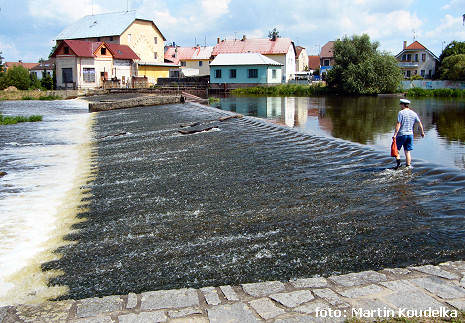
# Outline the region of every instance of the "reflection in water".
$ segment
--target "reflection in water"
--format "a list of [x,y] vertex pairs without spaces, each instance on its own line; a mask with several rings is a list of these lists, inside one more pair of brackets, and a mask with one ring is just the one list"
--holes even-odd
[[[305,97],[261,97],[231,96],[223,99],[213,105],[221,109],[263,118],[292,127],[298,127],[309,133],[338,138],[361,144],[368,145],[380,150],[387,151],[390,144],[399,108],[399,97],[387,96],[349,97],[338,96],[309,98]],[[417,112],[421,119],[427,135],[425,139],[415,138],[415,150],[413,154],[414,159],[421,159],[448,166],[465,169],[464,155],[465,151],[465,99],[413,98],[411,108]]]

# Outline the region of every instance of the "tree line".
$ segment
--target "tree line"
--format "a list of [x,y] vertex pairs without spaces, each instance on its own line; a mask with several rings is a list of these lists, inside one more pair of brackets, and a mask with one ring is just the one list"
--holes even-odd
[[0,90],[2,90],[12,86],[16,87],[19,90],[33,90],[37,89],[46,90],[50,90],[54,89],[54,77],[49,75],[45,75],[40,81],[34,73],[29,73],[28,69],[20,65],[16,65],[12,67],[5,71],[3,64],[2,52],[0,52]]

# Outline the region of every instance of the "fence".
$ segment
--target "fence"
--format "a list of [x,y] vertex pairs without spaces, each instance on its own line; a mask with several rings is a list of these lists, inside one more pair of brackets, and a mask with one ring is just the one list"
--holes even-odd
[[443,80],[445,81],[419,80],[415,80],[413,81],[402,81],[402,87],[406,90],[411,88],[432,89],[465,89],[465,82],[463,81],[451,81]]

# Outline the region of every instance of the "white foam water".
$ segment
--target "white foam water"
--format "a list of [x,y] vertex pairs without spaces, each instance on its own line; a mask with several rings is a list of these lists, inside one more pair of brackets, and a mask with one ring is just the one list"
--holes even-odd
[[[10,125],[2,127],[24,127],[24,131],[17,128],[1,129],[3,135],[7,131],[21,133],[21,141],[12,135],[6,139],[0,150],[5,163],[0,170],[8,173],[0,179],[0,306],[10,305],[14,303],[30,302],[30,299],[39,299],[36,291],[32,292],[24,289],[37,288],[31,286],[31,275],[40,276],[40,264],[46,251],[51,254],[56,247],[57,235],[62,233],[63,221],[69,222],[69,211],[73,209],[74,197],[70,194],[89,172],[90,164],[91,121],[93,116],[83,110],[79,113],[67,113],[62,110],[55,114],[53,109],[47,109],[43,121],[33,125]],[[36,262],[35,269],[36,273],[29,271],[21,276],[17,274],[32,264]],[[23,133],[30,130],[30,136],[25,138]],[[26,294],[36,296],[27,298]],[[42,281],[42,289],[46,282]],[[83,104],[77,104],[78,108]],[[69,228],[70,224],[65,225]]]

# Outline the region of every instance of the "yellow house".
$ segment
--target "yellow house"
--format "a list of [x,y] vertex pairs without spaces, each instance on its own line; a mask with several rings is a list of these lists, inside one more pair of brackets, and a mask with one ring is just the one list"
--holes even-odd
[[[169,75],[169,68],[164,63],[164,44],[165,38],[153,21],[139,18],[137,18],[135,11],[122,12],[93,15],[89,15],[79,19],[69,25],[57,36],[56,41],[58,46],[63,40],[74,40],[101,41],[107,43],[112,43],[129,46],[140,58],[140,66],[150,66],[151,73],[150,77],[157,78],[161,76]],[[144,67],[142,75],[133,75],[136,76],[144,76],[148,71]]]
[[139,62],[138,71],[138,76],[147,78],[148,85],[153,85],[157,83],[157,78],[169,78],[171,75],[171,71],[179,71],[179,66],[174,64],[169,63],[149,62]]

